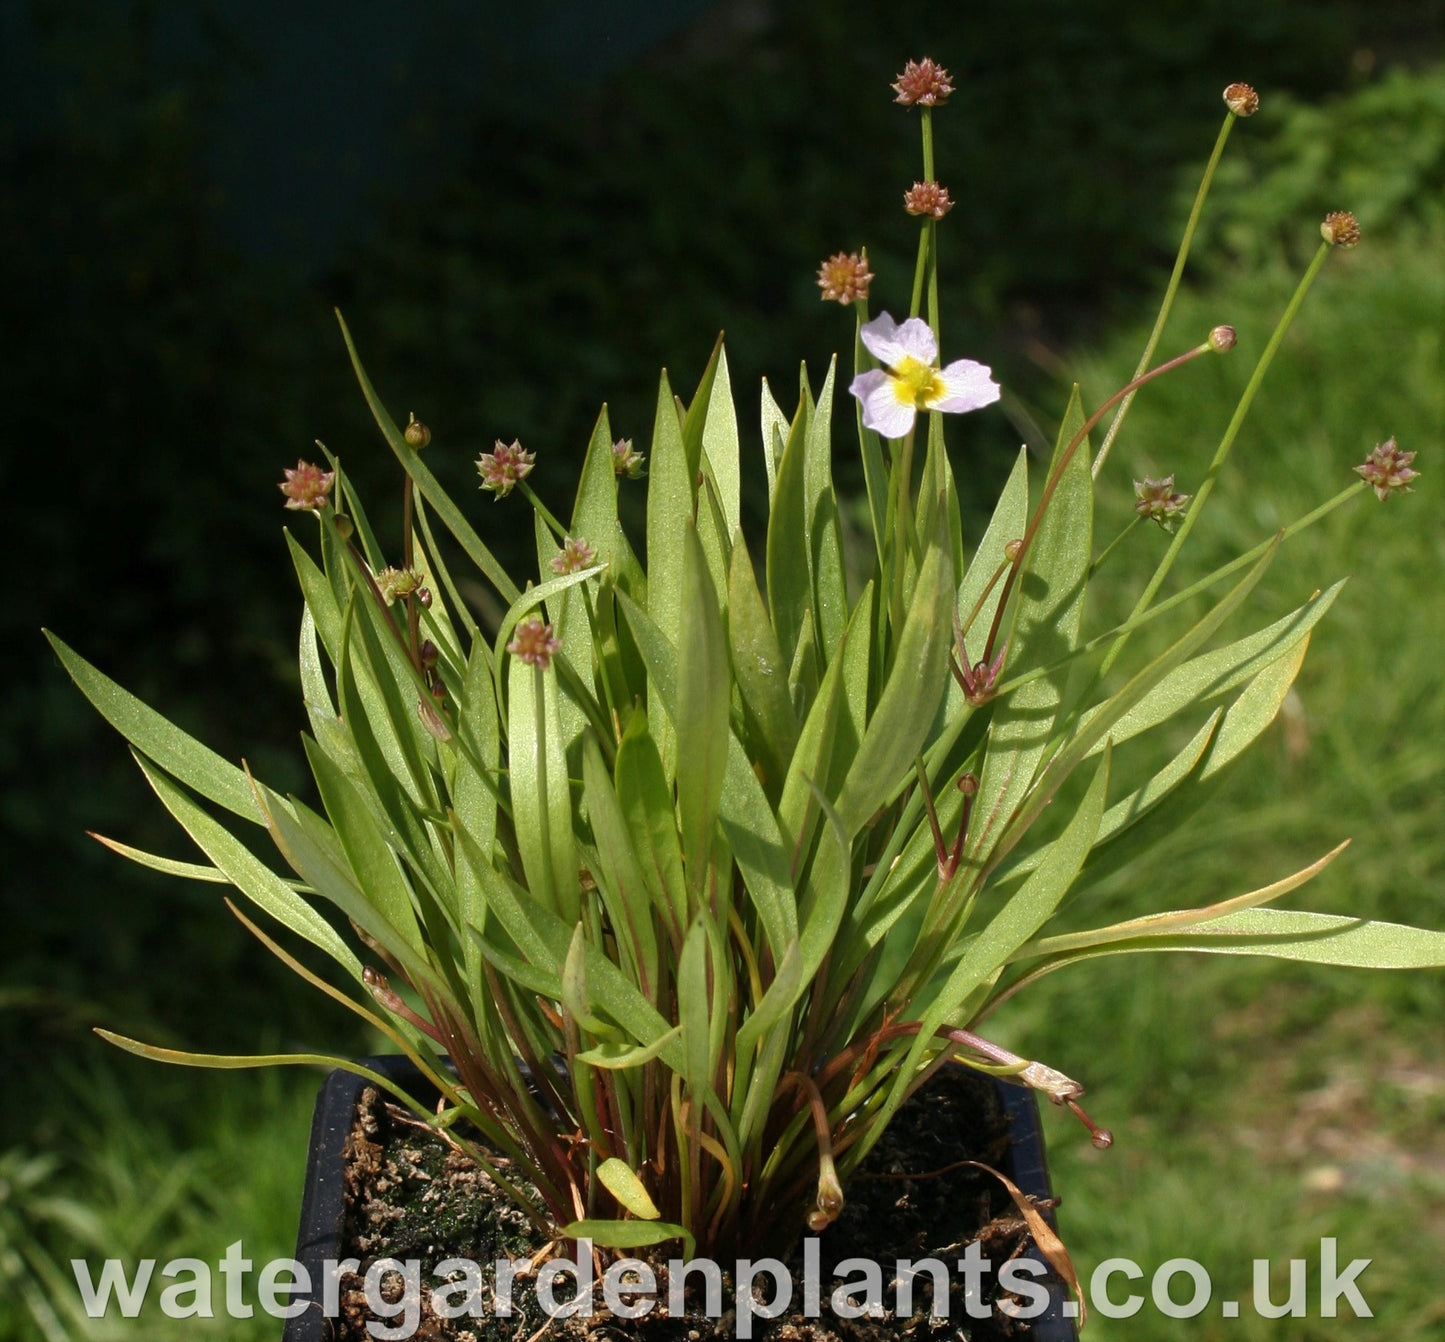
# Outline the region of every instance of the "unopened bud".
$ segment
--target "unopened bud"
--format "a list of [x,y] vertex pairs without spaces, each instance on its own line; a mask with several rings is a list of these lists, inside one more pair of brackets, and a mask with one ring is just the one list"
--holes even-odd
[[957,786],[966,798],[971,798],[977,795],[979,787],[979,779],[973,773],[965,773],[957,780]]
[[1336,211],[1328,214],[1321,225],[1321,234],[1324,240],[1336,246],[1347,249],[1352,248],[1360,242],[1361,232],[1356,216],[1347,211]]
[[418,450],[424,449],[431,442],[431,432],[425,424],[417,420],[413,413],[410,417],[404,432],[405,440],[409,445]]
[[334,519],[337,533],[342,542],[349,541],[354,533],[354,527],[350,518],[343,514],[337,514]]
[[1004,547],[1004,555],[1007,561],[1012,564],[1018,562],[1023,550],[1023,538],[1015,538],[1007,542]]
[[1224,90],[1223,98],[1230,111],[1240,117],[1252,116],[1259,108],[1259,97],[1255,89],[1247,83],[1237,82],[1231,84]]
[[1209,334],[1208,340],[1211,347],[1215,352],[1223,353],[1229,351],[1235,346],[1237,337],[1234,327],[1227,325],[1220,325],[1212,329]]

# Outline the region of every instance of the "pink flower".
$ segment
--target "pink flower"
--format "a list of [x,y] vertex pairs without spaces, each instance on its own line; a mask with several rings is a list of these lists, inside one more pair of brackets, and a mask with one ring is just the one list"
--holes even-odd
[[595,554],[589,543],[583,538],[566,537],[562,552],[551,558],[550,565],[554,572],[560,575],[566,575],[586,569],[595,563]]
[[517,483],[526,477],[532,470],[536,455],[523,449],[517,440],[508,446],[499,440],[495,444],[493,453],[483,453],[476,464],[482,479],[481,488],[495,492],[497,500],[505,497]]
[[963,414],[998,401],[1002,389],[992,380],[990,368],[971,360],[958,360],[941,369],[934,366],[938,356],[937,341],[927,322],[913,317],[898,325],[885,311],[860,329],[861,342],[884,367],[856,375],[848,389],[861,403],[864,426],[894,440],[904,437],[912,428],[919,409]]
[[551,657],[561,648],[561,640],[554,636],[553,627],[535,615],[517,625],[513,638],[506,646],[506,650],[523,661],[545,670],[550,664]]
[[278,486],[287,497],[286,508],[296,510],[318,510],[330,503],[329,494],[334,484],[335,474],[331,471],[324,471],[314,464],[299,459],[296,468],[284,468],[285,481]]

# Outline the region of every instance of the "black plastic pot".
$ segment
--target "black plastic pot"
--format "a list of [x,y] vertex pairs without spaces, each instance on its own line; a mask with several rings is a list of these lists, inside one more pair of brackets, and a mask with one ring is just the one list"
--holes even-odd
[[[353,1073],[337,1070],[329,1074],[319,1093],[312,1126],[306,1179],[295,1258],[307,1269],[314,1290],[309,1294],[297,1293],[295,1301],[309,1300],[308,1309],[286,1323],[281,1342],[334,1342],[332,1323],[323,1316],[321,1295],[325,1262],[341,1260],[346,1198],[344,1147],[354,1124],[359,1097],[369,1083]],[[995,1081],[1012,1132],[1009,1156],[1002,1170],[1025,1193],[1040,1201],[1052,1199],[1036,1096],[1031,1089]],[[1051,1303],[1045,1314],[1031,1323],[1034,1342],[1079,1342],[1074,1321],[1064,1315],[1065,1293],[1051,1282]],[[420,1096],[427,1087],[411,1063],[400,1056],[364,1059],[364,1064]]]

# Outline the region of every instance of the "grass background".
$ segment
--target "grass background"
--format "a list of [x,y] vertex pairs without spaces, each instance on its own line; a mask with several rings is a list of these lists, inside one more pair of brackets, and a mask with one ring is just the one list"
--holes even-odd
[[[218,1258],[239,1237],[255,1262],[291,1252],[314,1077],[173,1072],[110,1054],[87,1034],[92,1022],[190,1047],[366,1049],[368,1041],[249,946],[206,890],[133,873],[80,837],[86,827],[181,855],[132,767],[38,644],[41,621],[233,757],[245,753],[277,786],[297,785],[292,594],[272,493],[281,468],[321,434],[364,476],[376,451],[328,324],[331,301],[347,306],[377,378],[458,444],[459,473],[498,434],[553,447],[553,498],[604,394],[622,430],[645,438],[655,366],[668,360],[685,386],[725,326],[745,417],[758,374],[786,387],[800,353],[815,366],[851,334],[811,289],[819,256],[866,239],[887,296],[906,285],[913,235],[885,184],[914,172],[913,128],[881,89],[908,52],[934,51],[968,88],[938,120],[940,173],[963,203],[943,228],[947,344],[992,361],[1036,422],[1056,419],[1074,377],[1095,403],[1130,374],[1218,116],[1217,87],[1244,74],[1262,87],[1264,111],[1236,129],[1164,350],[1229,320],[1240,347],[1153,386],[1136,403],[1101,486],[1099,539],[1127,519],[1133,478],[1172,472],[1190,493],[1330,207],[1355,207],[1367,241],[1330,261],[1283,351],[1195,537],[1198,573],[1338,490],[1370,446],[1393,433],[1425,472],[1415,494],[1381,506],[1368,494],[1287,546],[1256,598],[1272,618],[1346,572],[1352,580],[1316,634],[1295,700],[1239,770],[1223,807],[1089,897],[1101,918],[1238,893],[1295,868],[1352,834],[1353,847],[1291,904],[1442,926],[1444,544],[1434,454],[1445,422],[1445,81],[1438,5],[1198,5],[1172,18],[1105,3],[982,8],[969,28],[819,4],[779,5],[759,38],[710,29],[653,53],[551,117],[488,93],[407,132],[453,165],[425,190],[379,196],[380,226],[306,273],[247,258],[217,227],[227,211],[202,172],[210,71],[159,66],[135,15],[167,5],[38,4],[68,111],[28,137],[5,121],[3,325],[27,333],[1,368],[11,540],[26,562],[7,608],[0,801],[10,948],[0,989],[0,1038],[12,1099],[0,1123],[0,1339],[44,1337],[23,1288],[65,1298],[51,1270],[76,1251]],[[1094,1318],[1093,1338],[1437,1338],[1445,1327],[1436,1280],[1445,1237],[1443,976],[1385,976],[1176,956],[1096,962],[1046,980],[993,1024],[1001,1040],[1082,1077],[1117,1146],[1098,1154],[1062,1115],[1046,1114],[1064,1232],[1084,1272],[1106,1257],[1196,1257],[1215,1275],[1215,1305],[1195,1320]],[[1374,1320],[1221,1320],[1218,1300],[1248,1300],[1250,1258],[1315,1257],[1320,1236],[1337,1236],[1341,1259],[1375,1257],[1362,1282]],[[1018,427],[979,415],[950,434],[982,517]],[[1165,539],[1142,527],[1112,557],[1096,628],[1127,611]],[[270,1339],[275,1321],[168,1324],[156,1316],[93,1336]]]

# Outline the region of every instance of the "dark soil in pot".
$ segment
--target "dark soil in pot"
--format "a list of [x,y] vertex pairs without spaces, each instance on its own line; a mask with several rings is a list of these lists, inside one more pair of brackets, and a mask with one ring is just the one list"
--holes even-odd
[[[1032,1094],[959,1067],[948,1067],[900,1113],[846,1189],[845,1212],[820,1238],[814,1278],[821,1283],[821,1317],[804,1317],[805,1263],[800,1249],[791,1260],[792,1305],[777,1318],[753,1317],[752,1337],[773,1342],[883,1342],[887,1339],[1064,1342],[1075,1337],[1072,1323],[1059,1317],[1064,1290],[1056,1276],[1041,1280],[1052,1296],[1046,1316],[1029,1322],[1009,1317],[1010,1296],[998,1288],[997,1269],[1012,1256],[1044,1262],[1006,1190],[991,1175],[960,1162],[976,1159],[1010,1176],[1037,1199],[1048,1195]],[[430,1309],[432,1290],[443,1283],[432,1271],[444,1259],[465,1259],[479,1264],[489,1290],[495,1260],[531,1257],[542,1247],[529,1221],[499,1193],[491,1179],[370,1087],[362,1087],[345,1138],[344,1206],[339,1244],[320,1245],[303,1230],[299,1257],[359,1259],[360,1275],[343,1276],[339,1289],[340,1317],[332,1322],[315,1315],[291,1321],[285,1342],[368,1342],[367,1321],[395,1330],[406,1316],[378,1319],[367,1307],[361,1276],[381,1257],[421,1262],[421,1315],[413,1336],[423,1342],[580,1342],[583,1338],[638,1342],[713,1342],[739,1333],[731,1263],[724,1264],[721,1316],[707,1318],[696,1273],[688,1277],[689,1317],[666,1318],[667,1258],[683,1256],[676,1242],[636,1254],[658,1264],[654,1311],[634,1321],[612,1316],[596,1288],[593,1315],[550,1319],[537,1299],[533,1280],[519,1277],[511,1287],[511,1317],[497,1317],[490,1297],[482,1318],[440,1319]],[[828,1305],[832,1292],[846,1280],[862,1285],[856,1265],[835,1276],[834,1266],[853,1257],[881,1264],[885,1312],[881,1317],[839,1318]],[[895,1262],[933,1257],[948,1265],[948,1316],[933,1317],[931,1279],[925,1271],[915,1279],[912,1314],[898,1319],[891,1310]],[[992,1265],[980,1296],[965,1300],[965,1276],[956,1266],[973,1240]],[[773,1281],[761,1273],[763,1300],[773,1298]]]

